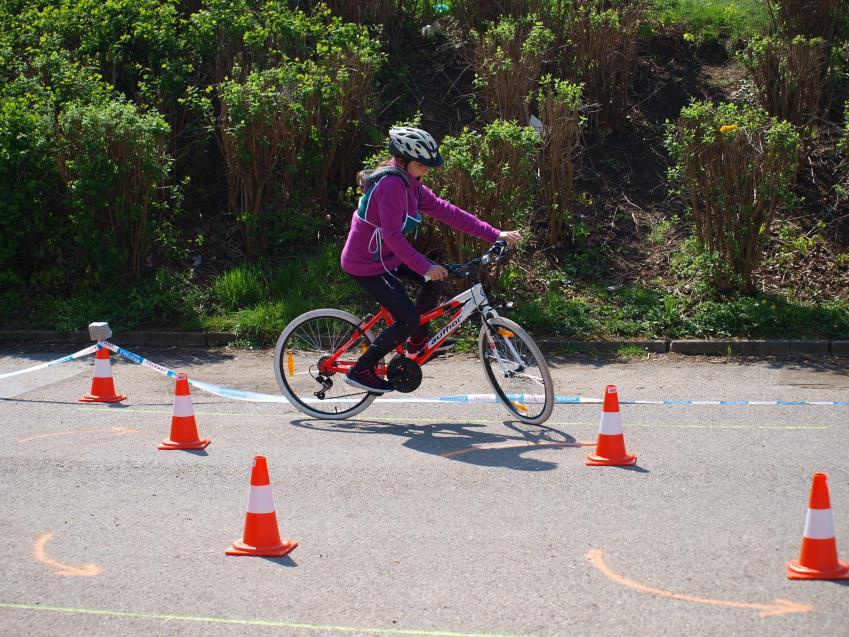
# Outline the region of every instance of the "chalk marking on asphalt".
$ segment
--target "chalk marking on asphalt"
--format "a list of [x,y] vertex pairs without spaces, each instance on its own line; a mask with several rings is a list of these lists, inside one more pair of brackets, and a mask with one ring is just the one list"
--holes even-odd
[[86,433],[110,433],[115,436],[119,436],[134,433],[138,433],[142,430],[125,427],[112,427],[109,429],[94,429],[46,433],[19,439],[16,442],[23,443],[32,441],[38,439],[63,436]]
[[33,550],[33,556],[39,561],[56,569],[55,575],[66,576],[78,576],[87,577],[99,575],[101,571],[101,567],[93,563],[76,566],[60,563],[50,558],[46,553],[46,544],[54,537],[52,533],[41,534],[36,541]]
[[555,442],[551,441],[547,442],[521,441],[522,442],[509,441],[501,442],[487,443],[473,446],[462,449],[438,454],[442,457],[447,458],[471,452],[490,450],[498,450],[516,448],[520,448],[533,449],[547,447],[581,447],[592,446],[596,444],[595,442],[580,441],[572,442]]
[[614,581],[622,585],[640,592],[662,596],[688,602],[718,606],[757,610],[759,616],[766,617],[794,613],[810,612],[814,610],[813,606],[797,603],[787,599],[777,598],[770,604],[761,604],[709,598],[697,596],[681,594],[651,587],[621,575],[612,570],[603,562],[603,549],[591,549],[587,554],[587,558],[595,568]]
[[[688,424],[628,423],[626,427],[655,428],[696,429],[761,429],[784,430],[823,430],[832,428],[827,425],[733,425],[709,424],[704,425]],[[502,424],[510,418],[506,417],[502,419],[477,419],[447,420],[443,418],[393,418],[379,417],[355,419],[341,419],[337,422],[382,422],[395,423],[406,420],[421,422],[430,422],[448,424]],[[173,410],[150,410],[125,407],[118,409],[112,408],[106,405],[100,406],[81,406],[76,403],[66,403],[80,410],[96,411],[113,414],[134,413],[171,414]],[[280,413],[251,413],[207,412],[197,409],[199,403],[193,403],[196,416],[235,417],[280,417]],[[598,427],[598,423],[586,422],[547,422],[541,427],[545,428],[573,426],[585,426]],[[315,420],[305,416],[297,420]]]
[[202,622],[216,624],[224,624],[319,631],[328,632],[400,635],[416,635],[426,637],[534,637],[534,635],[521,635],[461,632],[444,630],[425,630],[394,628],[371,628],[313,624],[265,620],[238,619],[222,617],[212,617],[121,611],[102,609],[74,608],[0,602],[0,609],[23,610],[104,616],[122,618],[168,621]]

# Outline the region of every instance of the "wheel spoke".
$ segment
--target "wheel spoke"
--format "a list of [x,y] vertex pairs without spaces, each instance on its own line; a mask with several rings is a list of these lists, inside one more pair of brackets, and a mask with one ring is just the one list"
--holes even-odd
[[547,418],[553,406],[553,390],[545,361],[535,344],[530,339],[519,327],[505,319],[496,319],[496,324],[482,328],[480,342],[480,353],[487,376],[497,395],[512,414],[523,421],[539,424]]
[[[284,392],[301,411],[319,417],[334,415],[346,417],[361,410],[362,405],[370,402],[372,396],[368,392],[356,390],[347,384],[343,372],[322,371],[323,361],[332,356],[338,355],[334,369],[345,369],[345,365],[338,365],[344,358],[351,359],[351,346],[343,351],[337,351],[353,337],[358,322],[335,314],[316,314],[312,316],[306,315],[298,325],[294,326],[282,342],[278,343],[278,379]],[[352,346],[356,346],[364,336],[356,339]]]

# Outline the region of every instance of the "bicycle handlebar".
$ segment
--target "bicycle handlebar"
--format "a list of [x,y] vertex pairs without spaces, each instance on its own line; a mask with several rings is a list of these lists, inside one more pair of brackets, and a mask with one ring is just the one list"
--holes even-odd
[[[480,266],[485,266],[499,262],[505,259],[508,252],[507,242],[503,240],[498,240],[481,256],[466,262],[453,264],[449,263],[442,264],[449,274],[458,278],[466,278]],[[430,281],[429,277],[425,274],[425,282]]]

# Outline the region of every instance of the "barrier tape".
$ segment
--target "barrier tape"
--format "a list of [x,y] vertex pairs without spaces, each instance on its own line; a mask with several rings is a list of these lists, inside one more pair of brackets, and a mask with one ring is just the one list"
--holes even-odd
[[[619,399],[619,405],[721,406],[849,406],[849,401],[815,401],[793,400],[756,401],[740,400],[635,400]],[[94,345],[64,357],[21,370],[0,375],[1,379],[31,372],[77,359],[90,354],[101,348],[106,348],[122,357],[135,363],[149,368],[165,376],[176,379],[176,372],[107,341],[100,341]],[[244,401],[290,404],[284,396],[260,393],[215,384],[189,378],[188,382],[193,387],[220,397]],[[433,397],[415,397],[378,398],[375,403],[460,403],[465,404],[498,403],[499,399],[493,394],[465,394]],[[563,395],[556,395],[554,403],[562,405],[591,404],[602,404],[604,399],[590,397]],[[542,396],[529,394],[507,394],[510,400],[522,403],[537,403]],[[338,399],[322,402],[351,402]]]
[[177,373],[163,366],[148,360],[143,357],[111,343],[107,341],[98,341],[98,348],[103,347],[133,362],[151,369],[171,378],[176,379]]
[[[619,404],[634,405],[721,406],[736,406],[740,405],[757,406],[796,406],[800,405],[817,406],[849,406],[849,401],[810,401],[792,400],[756,401],[737,400],[733,401],[725,400],[629,400],[619,398]],[[494,394],[471,394],[469,395],[455,395],[443,396],[438,399],[443,402],[474,403],[483,403],[500,402]],[[555,404],[602,404],[604,399],[579,396],[555,395]],[[530,403],[539,402],[539,396],[520,394],[507,394],[508,398],[513,401]]]
[[28,373],[77,359],[95,352],[98,348],[97,344],[61,358],[24,369],[4,374],[0,374],[0,379],[4,379],[22,374]]
[[[849,406],[849,401],[734,401],[712,400],[699,401],[685,400],[620,400],[619,405],[655,405],[736,406],[740,405],[765,406],[809,405],[828,406]],[[221,397],[245,401],[290,404],[284,396],[259,393],[210,383],[189,378],[190,385],[206,392]],[[446,403],[497,403],[501,401],[493,394],[468,394],[464,395],[447,395],[435,397],[415,397],[378,398],[375,403]],[[105,341],[104,346],[129,359],[157,370],[169,376],[175,376],[174,372]],[[588,404],[603,404],[603,398],[563,395],[555,395],[555,404],[565,405]],[[513,401],[532,404],[540,401],[541,396],[529,394],[507,394],[508,398]],[[352,402],[339,399],[335,400],[330,399],[321,402]]]

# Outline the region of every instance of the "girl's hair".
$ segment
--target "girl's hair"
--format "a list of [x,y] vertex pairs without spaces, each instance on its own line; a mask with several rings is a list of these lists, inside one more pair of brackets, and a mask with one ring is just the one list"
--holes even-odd
[[[374,168],[361,171],[357,174],[356,179],[357,184],[361,189],[366,190],[364,185],[367,178],[377,170],[394,164],[397,160],[404,161],[403,159],[390,156],[382,159],[376,164]],[[405,161],[403,165],[407,165]]]

